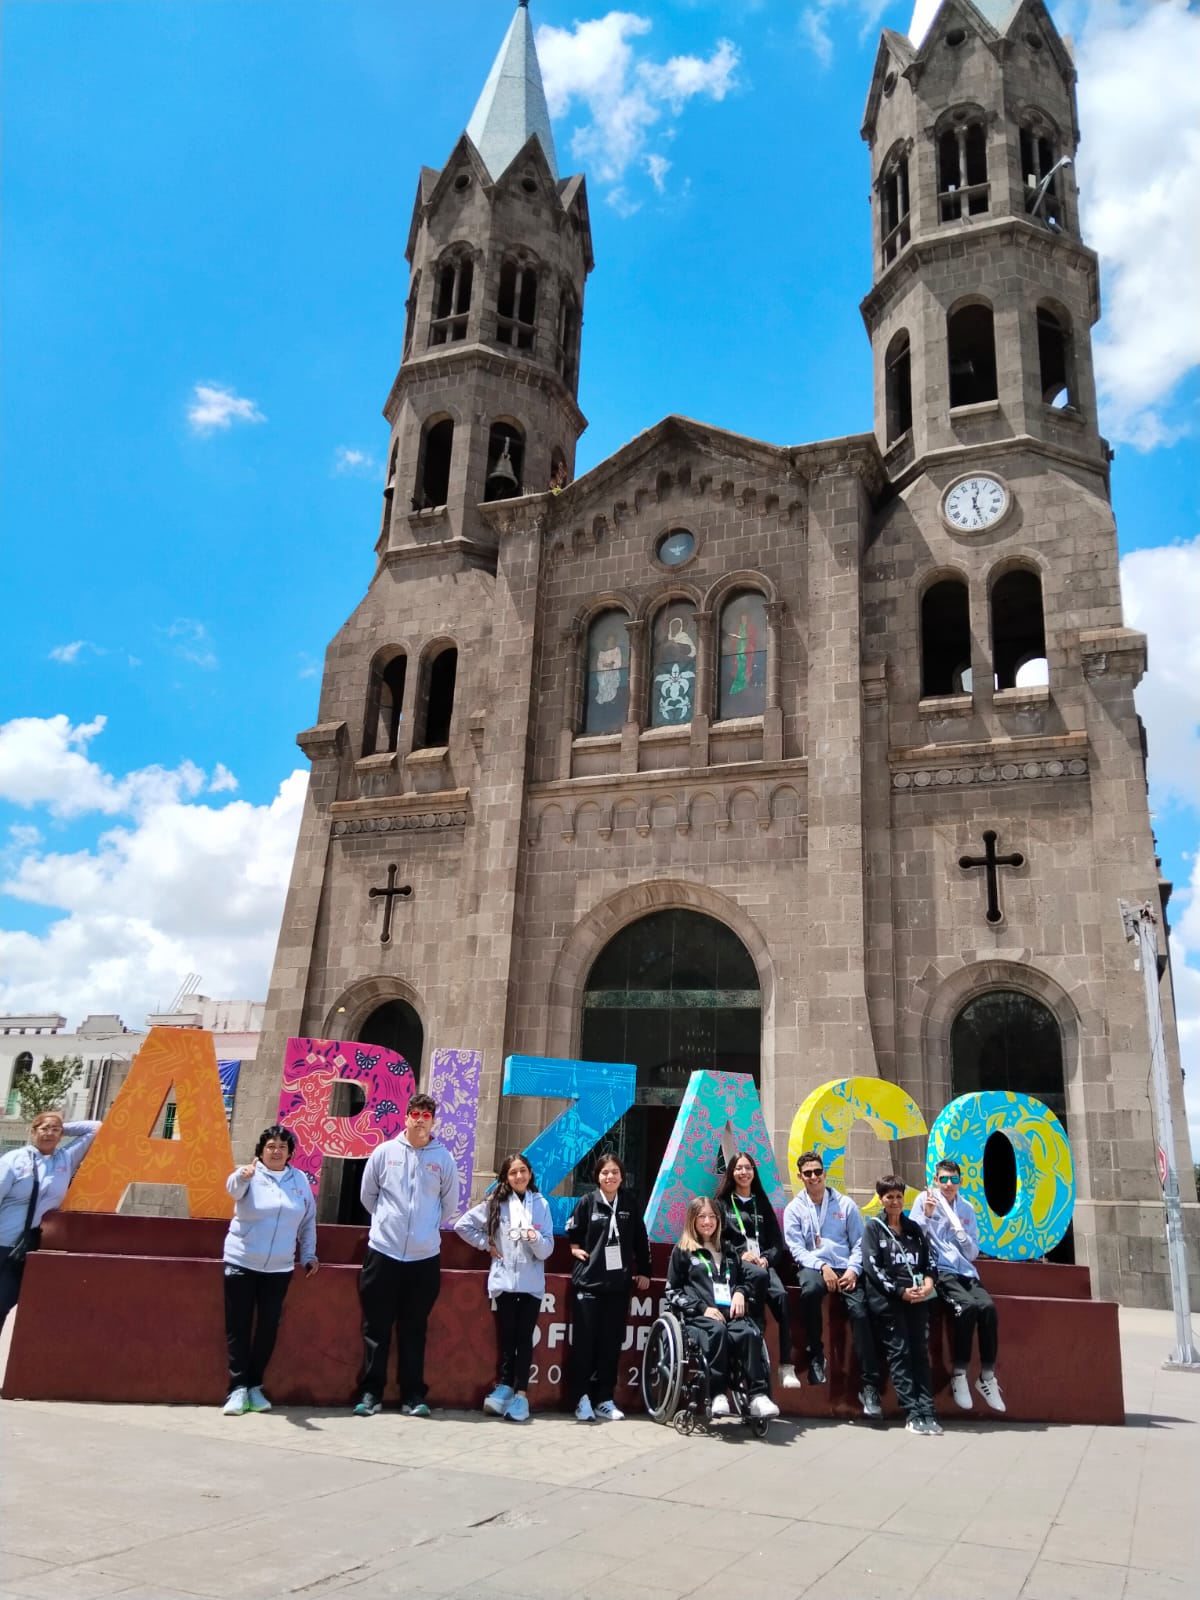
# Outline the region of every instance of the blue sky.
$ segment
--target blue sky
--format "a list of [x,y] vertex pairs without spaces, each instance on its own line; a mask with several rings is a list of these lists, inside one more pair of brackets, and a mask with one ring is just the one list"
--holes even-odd
[[[407,276],[403,252],[419,165],[441,165],[466,122],[512,12],[508,0],[230,0],[5,1],[3,70],[4,384],[0,407],[7,646],[0,696],[0,1009],[121,1010],[132,1023],[196,969],[207,993],[264,995],[302,784],[294,734],[315,720],[322,652],[372,574],[386,434],[380,411],[398,362]],[[672,410],[782,444],[870,428],[870,352],[857,308],[871,275],[867,153],[858,133],[880,23],[907,30],[913,0],[660,1],[619,13],[571,0],[534,0],[551,98],[561,169],[588,171],[597,266],[587,290],[580,401],[591,422],[579,449],[581,471]],[[1114,487],[1131,620],[1151,631],[1152,678],[1147,687],[1157,822],[1167,868],[1182,890],[1192,881],[1200,831],[1198,454],[1196,446],[1200,313],[1182,218],[1200,214],[1200,158],[1176,136],[1200,84],[1200,14],[1183,0],[1054,6],[1080,48],[1085,224],[1104,259],[1105,427],[1117,446]],[[1180,900],[1193,1059],[1200,1050],[1200,906]]]

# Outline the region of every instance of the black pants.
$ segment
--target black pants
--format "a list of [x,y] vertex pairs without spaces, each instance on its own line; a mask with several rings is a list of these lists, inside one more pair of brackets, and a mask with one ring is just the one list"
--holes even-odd
[[950,1312],[953,1364],[954,1370],[965,1370],[970,1362],[973,1336],[977,1327],[981,1367],[988,1370],[995,1365],[998,1347],[998,1320],[993,1300],[977,1278],[941,1273],[937,1279],[937,1292]]
[[761,1329],[755,1321],[746,1317],[719,1322],[711,1317],[688,1318],[687,1329],[702,1347],[710,1372],[710,1394],[721,1393],[728,1386],[731,1366],[741,1374],[750,1397],[769,1393]]
[[274,1349],[285,1300],[292,1278],[292,1272],[259,1272],[227,1264],[224,1268],[224,1303],[229,1375],[229,1392],[239,1388],[261,1386]]
[[928,1345],[928,1302],[912,1303],[890,1299],[872,1289],[867,1296],[879,1342],[883,1348],[897,1401],[908,1418],[933,1417],[934,1411]]
[[[878,1387],[882,1377],[863,1283],[860,1278],[852,1291],[837,1291],[837,1298],[844,1306],[850,1321],[852,1337],[863,1383]],[[822,1318],[824,1301],[828,1293],[822,1274],[815,1269],[799,1268],[801,1304],[805,1323],[808,1361],[824,1357]]]
[[496,1330],[499,1352],[498,1383],[522,1392],[527,1389],[532,1359],[533,1337],[541,1304],[540,1296],[519,1292],[502,1292],[495,1299]]
[[8,1316],[17,1304],[25,1265],[24,1259],[14,1265],[9,1259],[10,1251],[9,1247],[0,1247],[0,1330],[2,1330]]
[[393,1329],[397,1329],[398,1377],[402,1404],[413,1405],[425,1401],[429,1390],[424,1381],[424,1361],[428,1318],[440,1292],[440,1256],[413,1262],[401,1262],[368,1247],[359,1280],[364,1354],[359,1389],[381,1399],[385,1388]]
[[616,1293],[575,1293],[572,1316],[571,1398],[574,1405],[585,1395],[596,1405],[612,1400],[616,1386],[618,1365],[626,1327],[629,1298],[627,1291]]
[[795,1345],[791,1322],[790,1302],[787,1289],[773,1266],[765,1269],[743,1262],[748,1308],[752,1319],[756,1321],[761,1329],[765,1329],[765,1311],[769,1309],[779,1329],[780,1364],[793,1363]]

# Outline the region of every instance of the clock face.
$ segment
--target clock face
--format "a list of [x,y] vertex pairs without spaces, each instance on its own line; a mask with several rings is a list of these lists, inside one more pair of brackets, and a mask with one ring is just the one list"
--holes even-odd
[[944,515],[952,527],[966,531],[976,531],[988,528],[1000,520],[1008,509],[1009,497],[1006,488],[993,477],[977,475],[959,481],[947,493],[944,500]]

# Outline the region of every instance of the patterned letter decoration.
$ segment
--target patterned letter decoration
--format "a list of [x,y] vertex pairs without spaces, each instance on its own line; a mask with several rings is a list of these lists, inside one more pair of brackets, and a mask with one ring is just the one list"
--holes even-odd
[[[927,1182],[933,1184],[937,1160],[947,1157],[958,1161],[962,1169],[962,1193],[976,1209],[981,1251],[1006,1261],[1041,1258],[1062,1239],[1072,1218],[1075,1198],[1073,1158],[1062,1124],[1048,1107],[1032,1096],[1006,1091],[986,1091],[962,1096],[949,1103],[938,1116],[928,1137]],[[1007,1215],[999,1218],[987,1204],[983,1180],[983,1157],[988,1138],[1000,1131],[1011,1143],[1016,1160],[1017,1184],[1014,1205]]]
[[[159,1026],[152,1028],[133,1061],[130,1072],[67,1193],[62,1210],[115,1212],[130,1182],[180,1185],[186,1190],[190,1217],[230,1218],[234,1205],[224,1186],[234,1163],[212,1036],[206,1031]],[[178,1138],[152,1138],[152,1131],[173,1087]]]
[[767,1197],[778,1215],[782,1211],[785,1200],[756,1085],[750,1075],[703,1069],[691,1075],[646,1212],[646,1225],[651,1241],[674,1242],[680,1235],[690,1197],[716,1191],[717,1158],[726,1129],[731,1135],[734,1149],[747,1152],[756,1163]]

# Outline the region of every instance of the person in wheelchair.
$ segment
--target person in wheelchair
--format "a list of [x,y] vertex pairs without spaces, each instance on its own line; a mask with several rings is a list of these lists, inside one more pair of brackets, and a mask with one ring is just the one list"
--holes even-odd
[[731,1408],[726,1394],[731,1360],[740,1372],[749,1398],[748,1412],[753,1419],[768,1419],[779,1415],[779,1409],[770,1398],[765,1349],[760,1326],[746,1314],[745,1274],[737,1250],[722,1240],[722,1224],[715,1202],[704,1196],[690,1200],[680,1241],[672,1252],[667,1277],[667,1298],[702,1351],[710,1374],[711,1416],[728,1416]]
[[779,1375],[783,1388],[802,1387],[794,1367],[793,1352],[794,1347],[788,1293],[777,1271],[779,1261],[788,1257],[778,1218],[767,1196],[753,1158],[747,1152],[738,1152],[721,1177],[716,1195],[722,1226],[722,1237],[739,1253],[746,1279],[747,1304],[750,1315],[765,1330],[765,1313],[768,1306],[779,1328],[780,1365]]

